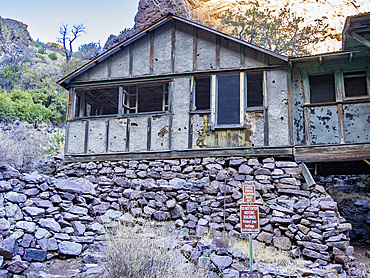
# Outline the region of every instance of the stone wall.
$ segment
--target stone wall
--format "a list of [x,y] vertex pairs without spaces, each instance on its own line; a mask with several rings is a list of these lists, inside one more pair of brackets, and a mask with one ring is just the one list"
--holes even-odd
[[60,256],[78,255],[92,243],[105,240],[105,227],[112,227],[117,224],[114,220],[129,221],[133,217],[151,217],[157,220],[173,220],[180,229],[190,235],[200,235],[211,230],[225,230],[231,235],[240,235],[239,214],[239,207],[242,197],[241,184],[246,183],[255,183],[257,194],[257,202],[260,206],[261,232],[253,238],[267,245],[291,251],[293,256],[303,256],[321,265],[332,263],[346,263],[353,249],[349,244],[348,232],[352,227],[338,214],[337,205],[321,186],[308,187],[302,180],[300,169],[296,163],[287,161],[275,161],[272,157],[263,160],[240,158],[197,158],[193,159],[170,160],[72,163],[60,167],[54,178],[37,174],[22,174],[10,167],[0,167],[0,229],[2,237],[0,244],[0,253],[4,272],[19,273],[28,267],[30,261],[42,261]]

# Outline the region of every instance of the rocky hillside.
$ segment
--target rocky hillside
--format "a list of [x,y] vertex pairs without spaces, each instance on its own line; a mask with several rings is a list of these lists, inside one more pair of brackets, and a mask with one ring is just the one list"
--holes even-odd
[[122,33],[116,37],[112,37],[106,42],[105,49],[109,48],[113,45],[131,36],[141,29],[151,24],[158,19],[170,12],[189,18],[191,18],[216,29],[222,30],[221,18],[226,11],[230,10],[237,13],[243,13],[245,10],[255,6],[262,10],[268,8],[271,10],[278,10],[286,6],[290,8],[293,13],[305,19],[304,24],[309,25],[314,25],[316,19],[320,19],[324,17],[329,25],[328,32],[328,38],[324,41],[315,46],[312,50],[312,54],[335,51],[341,50],[341,33],[346,17],[360,13],[370,11],[370,2],[366,0],[285,0],[280,1],[272,0],[184,0],[177,1],[171,0],[139,0],[138,11],[135,18],[135,24],[133,28],[127,32]]

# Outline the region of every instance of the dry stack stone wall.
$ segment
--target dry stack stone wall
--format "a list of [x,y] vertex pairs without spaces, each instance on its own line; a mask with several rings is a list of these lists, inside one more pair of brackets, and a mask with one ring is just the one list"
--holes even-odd
[[225,230],[231,235],[240,235],[239,206],[242,200],[242,183],[255,183],[257,194],[257,202],[260,206],[260,216],[261,232],[253,238],[267,245],[271,245],[284,250],[290,250],[293,256],[303,256],[322,265],[329,263],[346,263],[353,250],[349,243],[348,231],[352,228],[338,213],[337,205],[321,186],[308,187],[302,180],[300,169],[296,163],[287,161],[275,161],[273,157],[262,160],[254,158],[203,158],[171,160],[74,163],[61,166],[54,178],[37,174],[22,174],[10,167],[0,167],[0,260],[3,268],[13,273],[19,273],[28,267],[30,261],[43,261],[57,256],[78,255],[91,244],[105,240],[105,227],[115,226],[117,220],[128,221],[133,217],[151,217],[160,221],[173,220],[179,228],[190,235],[200,235],[210,230]]

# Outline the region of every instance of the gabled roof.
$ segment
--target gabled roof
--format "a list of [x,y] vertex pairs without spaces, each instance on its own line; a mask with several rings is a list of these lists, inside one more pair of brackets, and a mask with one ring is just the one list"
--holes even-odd
[[86,71],[97,64],[102,62],[110,56],[147,34],[147,33],[156,29],[162,25],[174,19],[179,21],[193,26],[210,32],[220,36],[244,45],[251,48],[262,52],[266,54],[282,60],[283,61],[288,62],[288,57],[279,54],[272,51],[256,45],[252,44],[229,35],[214,29],[208,27],[198,23],[170,13],[166,16],[160,19],[156,22],[141,31],[133,36],[118,44],[104,52],[87,63],[78,69],[58,81],[58,84],[66,88],[72,79]]
[[366,13],[347,17],[344,26],[342,34],[342,50],[352,50],[364,48],[370,49],[370,12]]

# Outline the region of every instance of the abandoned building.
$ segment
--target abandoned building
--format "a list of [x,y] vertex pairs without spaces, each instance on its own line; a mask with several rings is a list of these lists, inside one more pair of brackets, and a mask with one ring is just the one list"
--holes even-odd
[[343,51],[297,58],[286,57],[175,15],[169,15],[95,58],[58,82],[70,92],[67,114],[67,134],[65,148],[65,161],[108,160],[218,156],[269,156],[289,158],[299,162],[357,161],[370,159],[370,69],[369,14],[348,18],[343,33]]

